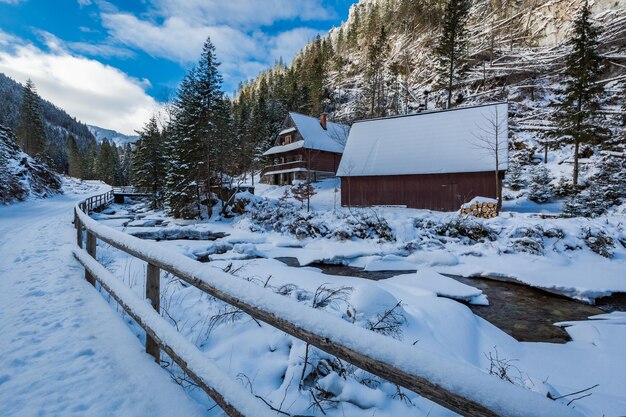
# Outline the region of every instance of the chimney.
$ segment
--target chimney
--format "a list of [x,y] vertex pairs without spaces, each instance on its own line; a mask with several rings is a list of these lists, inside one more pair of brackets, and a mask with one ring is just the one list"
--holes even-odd
[[326,130],[327,128],[327,115],[324,113],[323,112],[320,116],[320,123],[323,129]]

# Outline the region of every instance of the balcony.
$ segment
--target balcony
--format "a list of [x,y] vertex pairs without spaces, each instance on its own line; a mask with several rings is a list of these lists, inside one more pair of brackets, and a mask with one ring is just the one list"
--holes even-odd
[[306,171],[306,161],[293,161],[285,163],[266,166],[261,172],[261,176],[272,174],[276,174],[289,172]]

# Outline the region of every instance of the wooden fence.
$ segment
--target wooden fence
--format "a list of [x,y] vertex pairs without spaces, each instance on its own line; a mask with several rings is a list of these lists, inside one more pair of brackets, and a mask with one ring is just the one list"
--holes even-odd
[[[463,416],[474,417],[517,416],[541,417],[580,416],[572,408],[487,374],[471,366],[443,358],[427,351],[375,333],[242,280],[233,287],[233,277],[216,269],[209,268],[178,253],[163,254],[163,248],[153,242],[147,242],[100,224],[89,217],[88,213],[110,203],[113,196],[110,192],[84,200],[75,207],[75,220],[78,247],[83,248],[83,228],[86,232],[86,252],[81,249],[75,251],[75,256],[86,268],[86,279],[93,285],[97,280],[146,332],[146,351],[158,360],[162,349],[230,416],[242,416],[253,417],[267,415],[268,407],[263,405],[251,413],[246,405],[257,400],[246,391],[233,396],[235,389],[231,386],[224,391],[223,378],[208,375],[204,366],[189,358],[191,348],[177,350],[172,340],[176,339],[179,345],[187,344],[173,336],[166,337],[159,332],[176,332],[159,314],[159,277],[162,269],[202,291],[240,309],[251,316],[379,377],[419,394]],[[147,312],[140,312],[141,305],[128,300],[131,296],[110,273],[95,261],[97,238],[147,263],[146,295],[162,324],[150,325],[158,320],[147,316]],[[219,374],[218,367],[212,367],[212,374]],[[442,360],[447,361],[441,366],[434,366]],[[375,349],[384,345],[384,351]]]

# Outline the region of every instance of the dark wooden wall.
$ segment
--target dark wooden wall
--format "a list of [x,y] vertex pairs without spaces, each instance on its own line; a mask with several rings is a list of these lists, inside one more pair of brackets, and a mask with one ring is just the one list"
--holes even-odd
[[[407,175],[377,176],[357,176],[341,178],[341,200],[343,206],[401,205],[412,208],[427,209],[442,211],[458,211],[462,204],[477,196],[496,198],[495,173],[491,172],[435,174]],[[501,179],[505,173],[500,172]]]
[[303,149],[304,160],[308,160],[309,163],[308,166],[310,170],[317,171],[331,172],[336,173],[339,165],[340,160],[342,155],[338,153],[314,150],[310,149]]

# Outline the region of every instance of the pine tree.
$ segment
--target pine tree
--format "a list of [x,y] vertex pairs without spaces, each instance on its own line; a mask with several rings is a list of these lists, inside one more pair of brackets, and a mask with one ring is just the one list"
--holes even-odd
[[549,170],[541,165],[533,168],[531,175],[531,183],[529,189],[529,194],[528,198],[532,201],[539,203],[546,203],[553,199],[554,193],[551,184],[552,179]]
[[21,147],[25,152],[34,157],[45,158],[46,140],[40,100],[34,84],[29,78],[23,88],[23,94],[19,122],[16,131],[16,136]]
[[69,135],[67,141],[66,150],[67,148],[68,166],[68,173],[71,177],[78,178],[84,178],[85,174],[84,163],[84,157],[78,148],[74,136]]
[[466,27],[471,3],[470,0],[448,0],[445,10],[442,27],[442,31],[435,51],[438,57],[439,84],[447,90],[447,108],[451,108],[453,89],[454,85],[462,76],[467,55],[467,43],[468,43]]
[[600,57],[598,53],[598,29],[591,21],[591,11],[586,0],[578,13],[574,22],[573,37],[569,43],[572,49],[566,60],[566,65],[564,99],[561,105],[559,115],[560,134],[566,141],[574,144],[574,156],[573,185],[577,187],[579,180],[579,153],[581,144],[598,142],[607,131],[598,124],[599,95],[604,91],[602,85],[597,82],[602,72],[600,65]]

